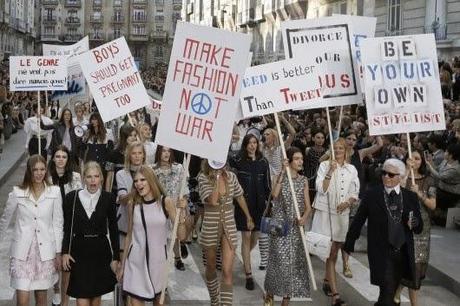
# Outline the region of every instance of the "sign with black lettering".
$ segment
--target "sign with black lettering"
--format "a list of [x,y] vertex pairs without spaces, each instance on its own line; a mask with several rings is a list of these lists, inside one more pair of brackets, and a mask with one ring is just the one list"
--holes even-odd
[[446,126],[439,77],[435,39],[432,34],[424,34],[420,35],[402,36],[368,39],[363,41],[361,48],[364,71],[366,106],[368,117],[370,135],[377,135],[440,130],[444,130]]
[[241,85],[249,54],[250,36],[245,34],[226,31],[219,29],[191,24],[178,21],[173,45],[157,133],[156,140],[159,144],[205,158],[222,162],[226,161],[239,99]]
[[150,100],[143,83],[139,72],[129,48],[124,37],[117,39],[82,54],[77,57],[99,111],[104,122],[107,122],[111,120],[143,107],[150,105]]
[[251,67],[247,69],[242,83],[242,89],[240,99],[244,118],[259,116],[291,109],[309,109],[322,107],[322,92],[318,77],[320,73],[316,64],[312,58],[305,57],[301,60],[296,60],[290,59]]
[[353,48],[353,31],[351,21],[345,16],[335,16],[316,19],[292,20],[284,22],[281,25],[283,35],[284,49],[286,58],[295,59],[299,60],[306,56],[313,58],[318,67],[323,72],[318,76],[323,94],[323,107],[354,104],[361,103],[362,99],[361,88],[359,77],[359,69],[357,64],[356,55]]
[[67,60],[65,57],[49,56],[12,56],[9,58],[10,84],[10,91],[36,91],[59,90],[67,90]]

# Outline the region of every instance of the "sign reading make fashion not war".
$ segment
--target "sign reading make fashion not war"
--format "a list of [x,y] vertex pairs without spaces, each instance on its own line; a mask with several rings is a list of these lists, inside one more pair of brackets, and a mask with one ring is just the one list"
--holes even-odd
[[305,57],[301,60],[289,59],[262,65],[254,66],[247,69],[243,79],[240,97],[242,111],[245,118],[264,115],[291,109],[305,109],[322,107],[322,92],[319,79],[319,71],[318,66],[311,57]]
[[124,37],[122,37],[84,53],[77,57],[99,111],[104,122],[109,121],[150,104],[150,99],[143,84],[141,77]]
[[239,100],[240,89],[249,54],[250,36],[245,34],[232,32],[214,28],[195,25],[184,22],[178,22],[173,45],[157,133],[156,140],[162,145],[186,152],[205,158],[218,161],[226,161],[231,138],[233,125]]
[[52,93],[51,99],[62,96],[67,97],[71,97],[79,95],[84,95],[86,90],[85,78],[81,69],[80,65],[77,60],[76,56],[85,52],[89,50],[89,42],[88,35],[81,40],[75,44],[63,46],[64,45],[59,45],[43,44],[43,55],[50,56],[63,56],[67,57],[68,67],[68,87],[67,91],[58,91]]
[[439,130],[445,129],[445,119],[439,77],[435,39],[432,34],[421,34],[423,35],[400,36],[368,39],[364,40],[361,47],[364,70],[366,105],[368,115],[369,131],[371,135],[378,135],[411,132],[417,132]]
[[353,31],[350,19],[340,16],[315,19],[308,19],[287,21],[281,24],[283,36],[284,50],[286,58],[288,58],[300,60],[305,57],[312,57],[322,72],[319,76],[320,85],[323,93],[323,100],[322,107],[353,104],[360,103],[362,99],[358,65],[356,63],[356,53],[353,52]]
[[65,57],[49,56],[13,56],[9,58],[10,86],[10,91],[35,91],[58,90],[67,90],[67,61]]

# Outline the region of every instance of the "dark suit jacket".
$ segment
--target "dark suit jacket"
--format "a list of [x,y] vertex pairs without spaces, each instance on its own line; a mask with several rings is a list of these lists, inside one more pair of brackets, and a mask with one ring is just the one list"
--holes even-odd
[[[367,237],[368,245],[368,256],[371,278],[371,283],[378,286],[383,285],[387,259],[389,255],[390,245],[388,241],[388,221],[387,209],[384,200],[384,194],[385,190],[382,184],[365,192],[359,208],[349,229],[344,246],[344,250],[349,253],[354,251],[354,247],[355,241],[359,238],[362,228],[367,218],[368,222],[368,233]],[[403,277],[409,280],[414,280],[415,276],[415,261],[413,233],[420,233],[423,228],[423,222],[421,218],[419,207],[419,202],[416,194],[406,189],[401,188],[403,199],[403,216],[402,221],[404,225],[406,242],[402,249],[403,256],[406,262],[404,265]],[[407,225],[408,216],[410,211],[413,211],[413,217],[418,220],[417,226],[411,231]]]

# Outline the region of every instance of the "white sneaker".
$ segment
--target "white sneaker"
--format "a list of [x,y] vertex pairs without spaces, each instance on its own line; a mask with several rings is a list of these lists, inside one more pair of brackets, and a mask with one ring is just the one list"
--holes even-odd
[[61,295],[58,293],[54,293],[52,300],[52,302],[53,306],[57,306],[61,304]]

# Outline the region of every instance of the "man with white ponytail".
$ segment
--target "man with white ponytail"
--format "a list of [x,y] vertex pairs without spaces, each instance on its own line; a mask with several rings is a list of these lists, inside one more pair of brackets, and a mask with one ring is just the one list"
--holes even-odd
[[382,178],[383,185],[379,185],[365,192],[357,213],[348,232],[343,249],[349,253],[354,251],[355,241],[359,238],[362,226],[368,219],[368,257],[372,284],[379,286],[380,292],[376,306],[394,306],[399,304],[394,301],[395,294],[402,278],[411,280],[415,279],[415,265],[413,233],[420,233],[423,228],[423,222],[420,213],[417,195],[411,191],[401,187],[401,181],[405,176],[406,169],[402,161],[393,158],[385,161],[383,165]]

